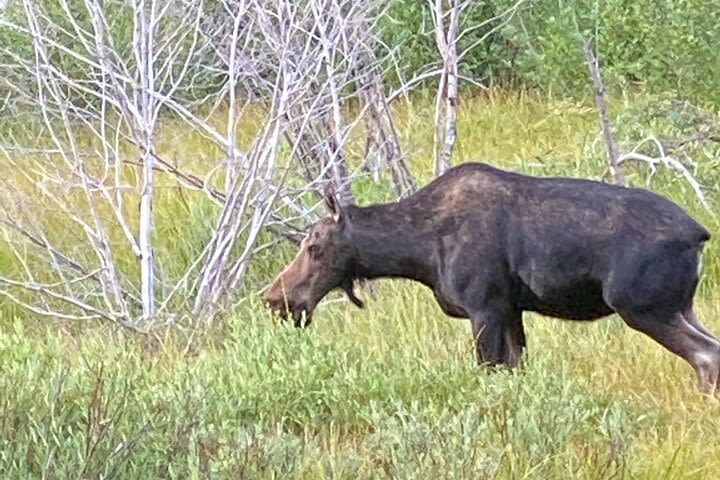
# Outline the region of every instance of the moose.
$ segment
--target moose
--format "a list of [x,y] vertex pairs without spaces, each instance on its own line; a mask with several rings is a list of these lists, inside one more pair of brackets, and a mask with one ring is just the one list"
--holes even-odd
[[383,277],[411,279],[430,288],[444,313],[452,317],[470,319],[478,364],[514,368],[520,364],[526,341],[522,315],[526,311],[566,320],[591,321],[617,313],[630,328],[640,331],[689,363],[695,369],[701,392],[720,394],[720,341],[699,322],[692,307],[701,272],[701,253],[711,234],[673,202],[648,190],[608,184],[595,180],[561,177],[537,177],[496,168],[485,163],[465,163],[452,168],[414,193],[396,202],[366,206],[339,205],[331,191],[325,195],[330,214],[311,226],[294,259],[265,290],[264,303],[287,319],[290,315],[298,328],[310,324],[316,304],[333,289],[342,289],[358,308],[364,305],[353,291],[354,282]]

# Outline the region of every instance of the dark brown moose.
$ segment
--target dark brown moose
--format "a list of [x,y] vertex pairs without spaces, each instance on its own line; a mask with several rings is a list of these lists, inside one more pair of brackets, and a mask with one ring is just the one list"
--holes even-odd
[[312,225],[296,257],[265,291],[264,301],[284,316],[291,315],[298,327],[309,323],[315,306],[329,291],[340,287],[358,307],[364,306],[353,292],[353,281],[383,277],[407,278],[429,286],[446,315],[471,319],[479,364],[518,366],[526,341],[521,315],[525,310],[569,320],[593,320],[616,313],[632,328],[644,333],[694,366],[702,392],[717,391],[720,373],[720,342],[698,322],[692,307],[700,272],[700,256],[711,234],[671,201],[645,190],[571,178],[539,178],[501,170],[482,163],[469,163],[454,167],[412,195],[397,202],[363,207],[338,205],[331,195],[327,201],[332,214]]

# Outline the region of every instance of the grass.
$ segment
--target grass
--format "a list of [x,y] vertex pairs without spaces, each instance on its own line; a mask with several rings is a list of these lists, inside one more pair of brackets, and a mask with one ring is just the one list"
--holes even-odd
[[[529,361],[525,372],[489,372],[474,366],[469,323],[444,317],[426,289],[403,281],[379,281],[366,310],[358,310],[335,294],[319,307],[313,327],[302,331],[277,323],[251,294],[241,301],[223,324],[201,332],[169,332],[156,343],[99,328],[78,329],[74,324],[41,322],[5,305],[0,325],[0,470],[1,478],[464,478],[669,478],[717,479],[720,466],[720,403],[698,395],[691,368],[614,317],[587,325],[527,315]],[[484,159],[498,165],[537,174],[597,177],[602,171],[602,145],[592,145],[597,135],[597,114],[588,104],[543,98],[528,94],[495,94],[465,102],[462,107],[458,128],[457,161]],[[177,271],[207,237],[209,207],[200,196],[189,198],[188,216],[178,224],[179,201],[169,188],[155,207],[159,224],[158,249]],[[397,126],[411,166],[423,183],[431,177],[431,104],[420,101],[397,106]],[[712,331],[720,332],[719,258],[711,241],[698,307],[699,315]],[[687,186],[665,171],[654,178],[651,186],[686,207],[717,235],[719,226],[702,209]],[[172,136],[169,132],[164,153],[200,170],[203,143],[191,135]],[[250,291],[269,279],[294,253],[284,247],[258,258],[251,273]],[[361,181],[354,188],[361,204],[389,198],[387,191]],[[0,268],[11,270],[13,258],[0,247]],[[628,173],[635,183],[643,182],[642,168]],[[699,168],[698,175],[710,179],[716,172]]]

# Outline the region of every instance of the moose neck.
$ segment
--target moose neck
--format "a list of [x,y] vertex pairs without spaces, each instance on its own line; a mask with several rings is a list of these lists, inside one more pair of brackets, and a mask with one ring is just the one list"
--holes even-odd
[[352,241],[356,249],[355,269],[354,273],[356,277],[370,279],[384,277],[396,277],[412,279],[429,286],[433,283],[436,271],[433,261],[435,257],[432,242],[409,219],[413,217],[398,204],[386,204],[367,207],[351,207]]

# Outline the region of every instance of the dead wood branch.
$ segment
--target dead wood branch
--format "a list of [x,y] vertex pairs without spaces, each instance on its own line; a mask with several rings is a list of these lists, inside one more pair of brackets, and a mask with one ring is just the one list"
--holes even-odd
[[582,46],[586,61],[594,87],[595,102],[598,108],[600,121],[608,153],[608,164],[614,183],[620,185],[625,185],[625,179],[618,162],[619,157],[617,144],[613,136],[607,111],[606,90],[601,74],[598,59],[588,39],[582,38]]
[[[647,164],[650,169],[650,174],[647,181],[649,183],[653,175],[656,173],[658,164],[664,166],[679,172],[692,188],[698,199],[708,212],[714,217],[716,216],[702,191],[700,184],[683,164],[672,156],[666,154],[665,150],[661,142],[656,137],[648,137],[636,145],[633,150],[618,157],[617,162],[618,166],[631,161],[641,162]],[[654,145],[658,151],[659,155],[654,157],[637,152],[645,143],[650,143]]]

